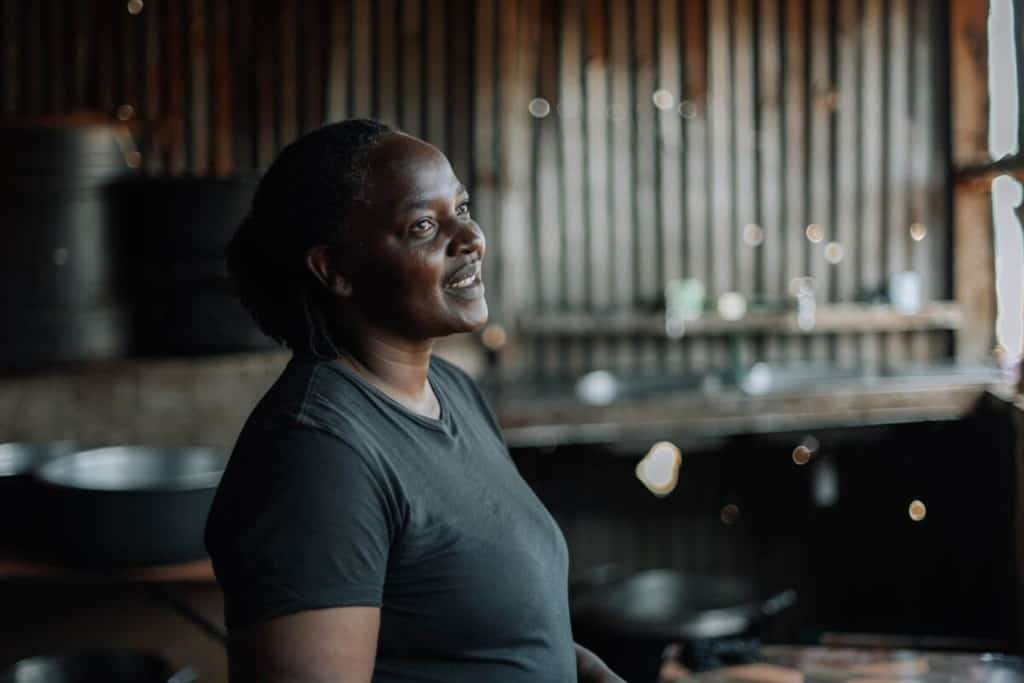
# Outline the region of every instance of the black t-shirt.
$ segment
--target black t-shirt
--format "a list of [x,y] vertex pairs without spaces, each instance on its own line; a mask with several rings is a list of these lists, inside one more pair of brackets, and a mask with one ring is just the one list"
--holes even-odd
[[295,357],[251,415],[240,436],[215,498],[207,526],[206,543],[225,597],[226,622],[231,629],[302,610],[343,606],[380,606],[381,624],[374,678],[375,683],[410,681],[517,683],[570,683],[576,680],[575,657],[568,611],[568,552],[559,527],[516,470],[493,415],[472,379],[457,367],[435,356],[427,375],[442,408],[437,421],[411,411],[341,364]]

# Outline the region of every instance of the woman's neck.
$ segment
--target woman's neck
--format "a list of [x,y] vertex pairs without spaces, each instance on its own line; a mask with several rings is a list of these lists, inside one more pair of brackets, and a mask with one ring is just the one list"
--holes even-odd
[[338,360],[355,371],[372,384],[413,411],[436,418],[440,407],[427,380],[433,341],[414,343],[399,339],[378,330],[351,330],[340,339]]

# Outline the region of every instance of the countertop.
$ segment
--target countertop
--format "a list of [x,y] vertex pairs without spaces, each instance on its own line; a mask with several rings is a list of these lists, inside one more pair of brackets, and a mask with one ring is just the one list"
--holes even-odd
[[1010,395],[1010,387],[997,369],[982,367],[938,366],[877,373],[809,367],[774,367],[763,365],[732,377],[720,374],[616,379],[617,397],[601,406],[580,399],[574,381],[530,381],[480,382],[502,426],[510,448],[609,443],[656,438],[716,438],[733,435],[955,419],[966,415],[983,394]]

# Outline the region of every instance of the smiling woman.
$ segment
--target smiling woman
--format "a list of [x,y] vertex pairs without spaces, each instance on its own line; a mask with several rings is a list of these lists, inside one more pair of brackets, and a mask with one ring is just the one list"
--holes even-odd
[[558,526],[515,469],[496,420],[470,376],[431,354],[435,338],[479,329],[488,319],[480,268],[486,240],[470,213],[468,194],[443,154],[427,143],[374,122],[358,120],[329,125],[287,146],[261,181],[250,212],[228,248],[228,263],[241,297],[262,329],[294,350],[293,359],[247,420],[223,477],[207,525],[206,541],[224,594],[232,681],[470,681],[552,683],[619,680],[592,654],[573,643],[568,614],[568,551]]

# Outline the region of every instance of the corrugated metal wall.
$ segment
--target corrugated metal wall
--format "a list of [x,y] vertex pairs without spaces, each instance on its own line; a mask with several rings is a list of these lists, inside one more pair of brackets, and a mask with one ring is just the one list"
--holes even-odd
[[[922,0],[387,0],[120,2],[36,2],[1,0],[0,110],[22,117],[91,107],[138,122],[143,166],[153,172],[220,174],[265,167],[283,144],[325,121],[354,116],[378,116],[441,146],[474,194],[475,212],[491,243],[487,277],[494,321],[509,323],[530,311],[601,313],[658,309],[666,279],[691,276],[705,281],[711,300],[725,291],[740,291],[754,307],[786,303],[793,277],[815,277],[820,303],[862,300],[880,289],[889,273],[912,269],[921,274],[927,299],[950,298],[946,167],[945,4]],[[877,364],[932,359],[949,353],[944,332],[835,335],[762,334],[684,339],[575,338],[556,334],[528,346],[543,372],[601,366],[696,368],[765,359]]]

